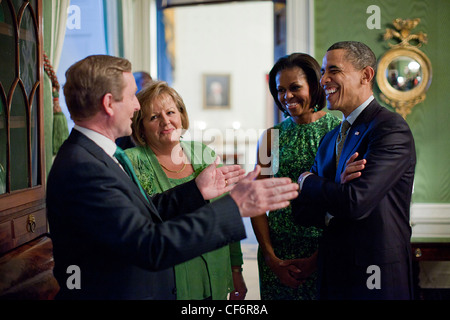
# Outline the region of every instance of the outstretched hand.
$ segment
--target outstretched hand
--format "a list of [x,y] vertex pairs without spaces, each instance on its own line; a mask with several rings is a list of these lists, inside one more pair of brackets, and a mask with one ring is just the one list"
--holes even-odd
[[298,184],[293,182],[288,178],[271,178],[255,180],[261,170],[261,168],[258,164],[253,171],[249,173],[238,183],[234,187],[230,192],[230,195],[236,203],[239,208],[242,217],[253,217],[264,214],[267,211],[271,211],[283,208],[288,206],[291,200],[298,196]]
[[211,164],[198,175],[195,180],[196,184],[202,195],[205,200],[210,200],[230,191],[238,181],[245,177],[245,170],[238,165],[232,165],[217,167],[217,165],[221,162],[218,156],[213,164]]

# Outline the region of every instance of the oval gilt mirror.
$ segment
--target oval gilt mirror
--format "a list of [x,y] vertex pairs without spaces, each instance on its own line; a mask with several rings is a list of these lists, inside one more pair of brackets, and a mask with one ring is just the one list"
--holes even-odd
[[[417,48],[424,42],[426,42],[426,35],[422,33],[418,35],[410,34],[410,30],[418,23],[419,19],[409,20],[395,19],[394,24],[399,31],[399,33],[391,29],[387,29],[385,36],[385,40],[396,37],[403,41],[397,45],[390,45],[392,48],[386,52],[384,56],[379,60],[376,80],[381,92],[380,96],[383,101],[395,108],[395,110],[405,118],[410,113],[413,106],[421,102],[425,99],[426,93],[431,83],[432,73],[431,63],[426,55]],[[412,40],[416,40],[420,43],[415,46],[408,43]]]

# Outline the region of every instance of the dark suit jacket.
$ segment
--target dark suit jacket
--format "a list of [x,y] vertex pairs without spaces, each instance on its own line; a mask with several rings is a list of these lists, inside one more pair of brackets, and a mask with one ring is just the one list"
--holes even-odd
[[[49,174],[47,188],[47,204],[50,232],[54,249],[54,274],[61,288],[58,297],[66,299],[176,299],[173,266],[204,253],[245,238],[245,231],[236,203],[228,195],[210,204],[204,201],[194,181],[182,185],[154,197],[147,201],[125,172],[96,144],[75,129],[60,149]],[[81,273],[81,289],[69,289],[66,283],[72,274],[67,268],[72,265],[79,266]]]
[[[412,299],[411,269],[410,229],[410,205],[416,159],[413,136],[407,124],[401,116],[386,109],[373,100],[354,122],[346,139],[337,170],[335,163],[335,145],[339,126],[325,135],[319,147],[312,170],[315,175],[308,176],[305,180],[299,197],[293,201],[293,210],[296,221],[303,225],[313,225],[325,227],[323,242],[319,248],[321,299]],[[361,177],[346,184],[340,184],[340,176],[345,168],[345,163],[355,151],[359,153],[359,159],[366,159],[367,163]],[[334,216],[327,228],[324,224],[324,217],[327,211]],[[368,289],[368,282],[370,287],[381,283],[381,289]],[[371,266],[378,266],[380,272],[374,271]]]

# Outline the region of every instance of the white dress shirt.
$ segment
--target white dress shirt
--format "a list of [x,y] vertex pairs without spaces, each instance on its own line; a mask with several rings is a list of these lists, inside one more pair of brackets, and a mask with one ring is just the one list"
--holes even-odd
[[80,132],[95,143],[101,148],[105,151],[105,153],[109,155],[114,161],[118,163],[117,159],[113,156],[117,148],[116,142],[97,132],[90,129],[85,128],[75,124],[74,129]]

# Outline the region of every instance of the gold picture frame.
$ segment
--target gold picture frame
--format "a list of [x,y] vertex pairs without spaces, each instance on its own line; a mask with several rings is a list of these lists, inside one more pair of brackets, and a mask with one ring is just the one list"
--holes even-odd
[[203,101],[204,109],[231,109],[231,74],[203,74]]

